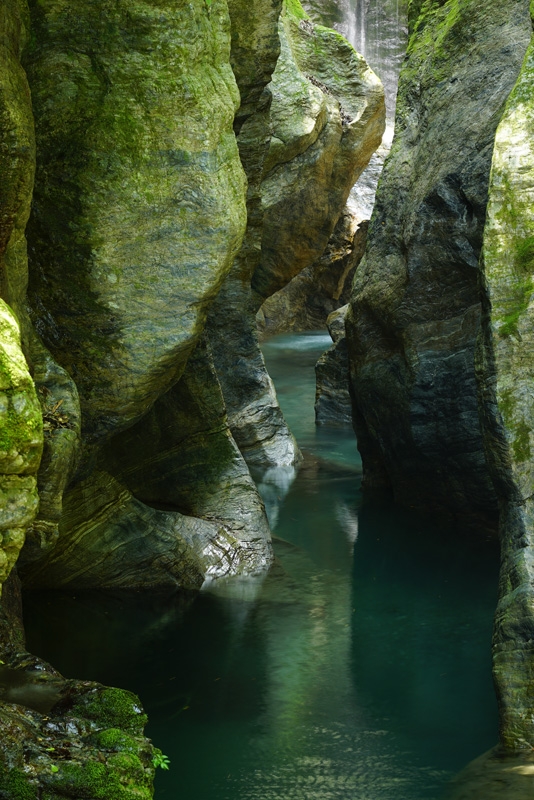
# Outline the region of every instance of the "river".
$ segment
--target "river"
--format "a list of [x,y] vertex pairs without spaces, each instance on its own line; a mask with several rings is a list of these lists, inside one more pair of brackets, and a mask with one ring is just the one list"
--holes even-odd
[[476,539],[435,519],[404,511],[388,502],[365,504],[360,492],[361,465],[351,430],[316,430],[313,415],[315,361],[330,340],[321,332],[278,336],[265,343],[265,356],[285,414],[306,456],[296,478],[286,471],[269,474],[262,483],[274,530],[277,563],[263,583],[242,581],[195,595],[98,592],[26,594],[25,617],[29,649],[50,661],[66,675],[129,688],[139,694],[149,715],[148,734],[170,759],[171,770],[158,772],[155,800],[434,800],[454,773],[497,741],[497,716],[490,671],[491,626],[497,591],[498,555],[496,543]]

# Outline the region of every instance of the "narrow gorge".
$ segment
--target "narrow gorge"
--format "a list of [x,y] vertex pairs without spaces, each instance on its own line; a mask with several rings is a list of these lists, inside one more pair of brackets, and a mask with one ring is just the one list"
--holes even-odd
[[534,794],[534,622],[532,332],[534,225],[532,214],[532,20],[528,0],[305,0],[2,0],[0,8],[0,374],[0,799],[5,800],[134,800],[184,797],[193,800],[439,800],[522,800]]

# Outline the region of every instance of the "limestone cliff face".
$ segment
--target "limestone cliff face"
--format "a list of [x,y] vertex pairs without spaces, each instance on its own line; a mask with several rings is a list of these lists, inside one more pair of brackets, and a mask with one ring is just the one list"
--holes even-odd
[[[272,96],[271,127],[264,149],[247,169],[256,192],[254,201],[256,212],[253,238],[247,237],[248,250],[242,252],[212,310],[208,328],[233,435],[248,464],[260,470],[275,465],[291,465],[299,460],[298,448],[282,416],[258,346],[255,316],[264,300],[321,257],[344,206],[351,187],[380,142],[384,126],[385,111],[382,86],[367,64],[338,33],[312,23],[297,2],[285,4],[278,26],[280,52],[268,91]],[[242,151],[247,145],[245,125],[239,135]],[[260,124],[260,117],[250,119],[250,126]]]
[[534,180],[534,105],[531,97],[534,75],[534,46],[531,41],[517,82],[509,99],[496,134],[483,251],[484,281],[484,304],[483,331],[479,339],[478,368],[481,387],[484,432],[489,464],[501,507],[500,526],[502,560],[499,601],[494,630],[494,673],[501,713],[501,739],[508,748],[531,749],[534,732],[534,487],[534,402],[532,396],[534,366],[532,362],[533,332],[534,229],[532,188]]
[[366,255],[356,275],[347,327],[357,430],[367,486],[391,486],[398,500],[417,507],[436,508],[495,525],[497,502],[485,458],[478,410],[475,371],[475,343],[480,324],[479,260],[486,209],[490,166],[495,132],[506,100],[516,80],[531,30],[527,4],[521,0],[507,3],[460,0],[454,3],[411,3],[412,34],[400,81],[395,140],[382,176],[370,228]]

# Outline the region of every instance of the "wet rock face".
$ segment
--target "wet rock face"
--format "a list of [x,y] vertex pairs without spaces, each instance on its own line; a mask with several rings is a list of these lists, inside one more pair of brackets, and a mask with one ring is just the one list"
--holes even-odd
[[350,427],[352,423],[352,405],[349,390],[348,352],[345,331],[345,319],[348,309],[347,305],[330,314],[327,321],[329,332],[334,344],[319,359],[315,366],[316,380],[315,415],[317,425],[325,425],[339,427]]
[[28,231],[32,267],[29,294],[39,334],[62,366],[68,370],[80,390],[85,438],[94,442],[130,425],[179,377],[204,325],[206,313],[240,245],[245,225],[245,184],[232,125],[239,97],[230,62],[230,26],[226,3],[198,0],[188,5],[165,2],[74,3],[49,1],[30,4],[33,35],[24,60],[32,93],[37,135],[37,173],[33,209]]
[[493,142],[500,115],[519,72],[531,28],[525,3],[518,1],[505,5],[464,0],[454,4],[426,3],[417,22],[411,21],[413,31],[400,81],[395,140],[380,182],[365,258],[356,276],[347,327],[355,417],[367,486],[392,486],[398,500],[418,507],[437,508],[493,525],[498,507],[485,459],[478,408],[474,361],[481,314],[478,261],[481,249]]
[[239,134],[240,152],[246,155],[245,169],[249,178],[249,228],[243,249],[213,308],[208,325],[210,340],[227,408],[232,433],[248,464],[257,468],[293,465],[301,456],[283,418],[258,345],[255,316],[264,300],[286,285],[296,275],[319,259],[343,210],[350,188],[379,144],[384,125],[383,87],[365,63],[342,37],[327,28],[313,25],[297,3],[284,5],[278,28],[281,51],[267,91],[272,95],[269,129],[263,129],[263,151],[249,147],[251,128],[265,124],[261,98],[256,116],[250,118]]
[[534,510],[532,498],[534,475],[534,403],[532,397],[534,370],[531,355],[533,345],[534,235],[532,187],[534,178],[534,104],[532,100],[532,86],[534,78],[534,46],[531,42],[517,82],[508,101],[496,134],[483,251],[484,281],[484,306],[483,331],[480,337],[477,364],[481,390],[484,438],[491,472],[501,505],[500,526],[502,556],[500,590],[494,633],[494,674],[501,714],[501,741],[509,748],[531,750],[534,734]]

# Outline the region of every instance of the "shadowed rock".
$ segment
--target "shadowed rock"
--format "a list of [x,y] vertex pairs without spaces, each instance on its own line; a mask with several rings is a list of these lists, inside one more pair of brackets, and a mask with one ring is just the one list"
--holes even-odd
[[[485,298],[482,333],[480,337],[477,364],[481,392],[483,428],[488,462],[500,503],[501,570],[500,591],[494,630],[494,675],[501,716],[501,741],[509,749],[532,749],[534,740],[534,514],[533,496],[534,476],[534,401],[532,395],[534,376],[533,352],[534,230],[533,216],[534,154],[534,105],[532,99],[532,86],[534,78],[534,45],[530,43],[520,75],[507,104],[496,134],[483,252]],[[531,770],[530,787],[534,786]]]
[[356,275],[347,327],[355,422],[367,486],[392,486],[396,498],[407,505],[436,509],[495,527],[498,506],[484,454],[475,375],[475,344],[481,317],[478,262],[482,244],[493,141],[503,107],[517,77],[531,29],[527,6],[520,0],[504,5],[495,0],[483,5],[472,0],[462,0],[456,4],[425,3],[420,19],[412,6],[412,34],[400,79],[395,139],[381,178],[369,231],[366,255]]

